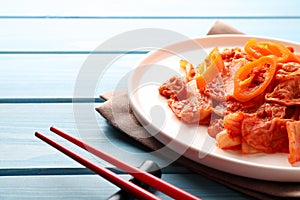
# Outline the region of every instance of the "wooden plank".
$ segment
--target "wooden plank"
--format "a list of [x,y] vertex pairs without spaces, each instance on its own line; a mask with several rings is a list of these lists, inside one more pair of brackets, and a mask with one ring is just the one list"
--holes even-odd
[[[72,31],[81,25],[80,20],[75,20],[70,23],[66,20],[58,21],[62,25],[57,25],[54,20],[46,21],[46,25],[42,24],[45,20],[36,21],[24,20],[17,20],[17,25],[27,26],[26,23],[32,24],[28,28],[19,31],[26,31],[28,30],[28,38],[14,36],[14,31],[5,28],[0,34],[0,43],[2,44],[0,48],[4,48],[5,52],[0,53],[0,84],[1,98],[58,98],[72,98],[77,76],[80,69],[88,57],[88,53],[75,53],[81,47],[73,47],[72,52],[63,52],[68,48],[72,46],[64,45],[65,42],[72,44],[78,40],[77,36],[88,40],[91,38],[86,32],[93,33],[94,36],[103,34],[94,33],[93,29],[97,23],[102,24],[102,20],[98,21],[88,20],[84,23],[88,28],[81,27],[86,31],[80,36],[80,32],[73,38],[68,38]],[[240,29],[251,35],[263,35],[273,37],[278,37],[289,40],[300,41],[299,34],[295,34],[300,32],[300,19],[294,20],[276,20],[276,26],[269,26],[274,20],[235,20],[229,20],[231,25],[244,28]],[[126,87],[126,81],[120,82],[122,79],[145,54],[140,54],[126,54],[113,61],[110,66],[99,66],[99,68],[104,69],[105,73],[101,75],[99,83],[96,87],[94,96],[91,97],[97,98],[100,93],[120,87]],[[62,30],[53,38],[49,40],[41,34],[31,35],[32,31],[29,31],[40,26],[55,30]],[[194,29],[196,21],[190,20],[179,20],[180,24],[188,22],[182,30],[186,31],[192,35],[198,35],[198,30],[201,32],[206,29]],[[112,20],[116,23],[112,29],[107,28],[108,32],[114,30],[116,33],[122,21]],[[43,53],[42,49],[51,50],[51,48],[59,49],[59,53]],[[168,20],[152,20],[164,25],[168,24]],[[38,53],[32,53],[24,50],[22,46],[26,46],[26,48],[33,49]],[[205,26],[211,25],[212,21],[208,20]],[[6,55],[5,51],[15,50],[11,53]],[[178,28],[181,25],[174,23],[173,26]],[[102,54],[102,56],[110,56],[113,54]],[[52,34],[46,31],[44,36]],[[93,45],[85,48],[90,50]],[[18,54],[12,53],[17,49]],[[203,25],[201,19],[198,24]],[[37,43],[42,46],[31,45]],[[69,24],[74,27],[70,29]],[[10,24],[10,19],[6,24]],[[6,35],[1,38],[1,34]],[[100,38],[99,42],[105,38]]]
[[[79,175],[73,176],[68,175],[64,176],[29,176],[7,177],[0,177],[1,186],[0,187],[0,199],[28,199],[32,200],[37,199],[51,199],[64,200],[87,199],[91,200],[106,199],[115,192],[118,191],[118,188],[102,178],[95,175]],[[246,200],[251,198],[238,192],[233,191],[221,185],[196,174],[163,174],[163,179],[205,200],[221,200],[237,199]],[[159,192],[154,193],[163,199],[172,199]],[[120,175],[125,179],[129,179],[129,175]]]
[[[78,74],[83,64],[89,55],[0,55],[0,84],[1,98],[72,98]],[[93,85],[95,92],[92,97],[98,98],[99,94],[103,92],[122,87],[126,87],[126,81],[120,82],[123,76],[127,74],[141,58],[146,55],[140,54],[128,54],[117,59],[109,66],[102,66],[99,62],[99,69],[103,69],[103,72],[99,73],[97,85]],[[91,82],[91,80],[86,80],[86,82]],[[11,99],[10,102],[14,102]]]
[[146,148],[134,141],[111,126],[100,116],[94,110],[95,106],[99,105],[81,103],[80,105],[83,109],[90,108],[89,112],[83,116],[74,113],[73,107],[74,105],[65,103],[61,104],[50,103],[52,104],[0,104],[0,128],[1,132],[0,149],[0,169],[60,168],[81,168],[82,166],[38,139],[34,135],[34,131],[39,131],[48,135],[56,140],[82,154],[90,159],[107,167],[114,167],[100,159],[87,153],[55,135],[49,131],[49,127],[53,125],[73,135],[82,139],[95,147],[102,149],[120,159],[124,161],[124,155],[126,155],[126,162],[135,166],[137,166],[147,159],[153,160],[159,163],[163,163],[164,158],[150,154]]
[[141,19],[35,19],[31,20],[25,19],[0,19],[0,27],[2,27],[0,35],[1,51],[29,51],[33,50],[46,51],[91,51],[93,50],[104,42],[116,35],[129,31],[142,28],[159,28],[172,30],[184,34],[195,37],[200,35],[204,35],[212,24],[214,20],[204,20],[197,28],[193,25],[198,22],[194,20],[159,20],[151,19],[147,20]]
[[[205,35],[216,20],[219,19],[235,27],[245,33],[252,35],[258,35],[286,39],[300,42],[300,38],[298,34],[300,31],[300,18],[275,19],[248,19],[240,18],[224,19],[220,18],[212,19],[128,19],[123,19],[0,19],[0,25],[1,29],[0,36],[0,53],[15,53],[19,54],[31,52],[44,53],[42,52],[59,53],[79,53],[83,52],[88,53],[113,37],[122,33],[138,29],[149,28],[167,29],[186,36],[190,38],[200,37]],[[276,26],[269,25],[276,23]],[[117,51],[121,49],[112,49]]]
[[103,1],[91,0],[87,1],[57,0],[49,2],[43,2],[32,0],[26,1],[26,2],[18,0],[11,0],[0,6],[0,11],[1,15],[8,16],[22,15],[25,16],[34,16],[38,15],[45,16],[100,16],[135,16],[139,15],[146,16],[167,16],[171,15],[180,16],[196,16],[227,15],[231,16],[242,15],[260,15],[264,16],[275,15],[291,16],[299,14],[298,9],[299,5],[297,0],[278,1],[268,0],[261,1],[259,0],[254,0],[241,3],[239,0],[227,0],[225,4],[222,0],[204,1],[206,2],[194,0],[187,2],[183,0],[162,1],[156,0],[142,2],[137,0],[117,1]]

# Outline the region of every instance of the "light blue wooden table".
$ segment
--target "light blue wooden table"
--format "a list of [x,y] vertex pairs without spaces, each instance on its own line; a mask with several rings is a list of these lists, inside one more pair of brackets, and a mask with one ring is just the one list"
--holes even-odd
[[[236,0],[220,1],[160,1],[156,0],[150,1],[59,1],[9,0],[11,1],[0,1],[0,132],[0,199],[105,199],[119,189],[107,181],[87,170],[78,164],[34,137],[34,131],[38,130],[50,135],[49,126],[54,125],[88,141],[100,148],[137,166],[146,159],[160,160],[159,158],[143,156],[146,150],[117,131],[95,112],[97,123],[83,116],[81,119],[75,118],[73,101],[76,79],[80,69],[91,52],[97,47],[117,34],[140,28],[161,28],[171,30],[193,38],[205,35],[216,20],[220,20],[248,34],[280,38],[300,42],[300,4],[295,0],[278,1],[264,0],[240,1]],[[219,199],[252,199],[247,196],[230,189],[176,165],[171,165],[163,169],[163,179],[172,183],[206,200]],[[136,52],[124,55],[114,62],[101,78],[92,98],[80,99],[82,106],[96,107],[102,103],[98,98],[99,94],[116,88],[125,73],[131,70],[136,62],[146,56],[146,52]],[[120,48],[98,53],[109,55],[118,53]],[[119,155],[120,150],[136,154],[136,156]],[[89,127],[84,133],[77,131],[82,124]],[[109,164],[99,159],[96,161],[109,168],[114,168]],[[168,199],[164,194],[157,193],[161,198]],[[126,179],[129,175],[119,174]],[[86,154],[90,159],[96,159]]]

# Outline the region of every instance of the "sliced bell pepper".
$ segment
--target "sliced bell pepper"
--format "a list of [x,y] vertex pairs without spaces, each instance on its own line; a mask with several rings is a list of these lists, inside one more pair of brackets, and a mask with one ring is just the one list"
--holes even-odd
[[252,57],[256,59],[260,58],[260,57],[269,55],[273,55],[277,56],[278,63],[279,62],[299,62],[300,64],[300,58],[296,55],[294,53],[290,48],[283,45],[279,43],[267,41],[263,41],[259,42],[255,39],[249,39],[245,45],[244,48],[246,53]]
[[224,62],[220,53],[218,49],[218,47],[215,47],[210,53],[206,59],[206,61],[209,67],[213,66],[217,67],[218,71],[221,72],[224,70]]
[[224,70],[224,62],[220,53],[218,49],[218,47],[215,47],[205,59],[196,69],[196,73],[195,77],[197,84],[198,89],[201,91],[203,91],[207,83],[213,80],[218,74]]
[[239,101],[244,102],[248,101],[262,93],[263,93],[271,81],[275,73],[276,69],[277,62],[275,56],[263,56],[263,57],[248,63],[238,69],[235,74],[234,81],[234,88],[233,97]]
[[192,64],[190,63],[186,60],[180,60],[180,69],[184,71],[185,73],[186,78],[187,82],[191,81],[194,78],[195,74],[195,70]]

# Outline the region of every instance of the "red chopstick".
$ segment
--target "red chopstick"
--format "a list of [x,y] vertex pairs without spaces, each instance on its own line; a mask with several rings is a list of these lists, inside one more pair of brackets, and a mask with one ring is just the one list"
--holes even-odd
[[70,157],[86,167],[108,180],[122,189],[133,195],[142,199],[156,200],[161,199],[148,191],[136,185],[135,184],[120,177],[116,174],[109,170],[93,162],[71,150],[61,145],[53,140],[42,134],[38,132],[35,132],[35,135],[42,140]]
[[149,173],[143,171],[124,162],[88,144],[62,131],[52,126],[50,129],[53,132],[69,141],[86,150],[95,155],[112,164],[123,171],[128,173],[137,179],[147,184],[169,196],[175,199],[196,200],[200,200],[200,198],[193,195],[155,176]]

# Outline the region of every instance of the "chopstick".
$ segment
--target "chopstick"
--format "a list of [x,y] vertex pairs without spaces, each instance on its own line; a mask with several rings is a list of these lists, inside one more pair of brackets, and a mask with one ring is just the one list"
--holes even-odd
[[122,178],[113,172],[91,161],[86,158],[67,148],[63,146],[51,139],[39,132],[35,132],[35,136],[67,155],[78,162],[101,176],[107,180],[108,180],[122,189],[132,194],[133,195],[142,199],[156,200],[160,199],[160,198],[151,193],[144,189],[138,186],[133,183]]
[[137,179],[145,183],[171,197],[175,199],[196,200],[200,200],[200,198],[193,195],[184,190],[181,189],[155,176],[143,171],[124,162],[103,151],[96,148],[60,130],[53,126],[49,129],[53,132],[69,141],[86,150],[95,155],[112,164],[121,170],[128,173]]

